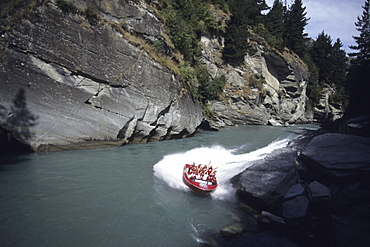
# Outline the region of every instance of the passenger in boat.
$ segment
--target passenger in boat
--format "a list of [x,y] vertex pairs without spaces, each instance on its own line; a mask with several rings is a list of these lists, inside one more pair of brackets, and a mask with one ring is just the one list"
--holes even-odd
[[204,165],[202,169],[205,173],[208,169],[207,170],[207,165]]
[[215,170],[213,170],[212,175],[212,179],[211,180],[212,182],[216,182],[216,175],[217,171]]
[[195,165],[194,161],[188,168],[188,173],[191,174],[193,172]]
[[192,178],[197,178],[199,174],[198,167],[194,164],[193,168],[192,171],[193,169],[193,174]]
[[216,172],[217,172],[214,168],[209,174],[207,178],[207,180],[214,182],[216,182]]

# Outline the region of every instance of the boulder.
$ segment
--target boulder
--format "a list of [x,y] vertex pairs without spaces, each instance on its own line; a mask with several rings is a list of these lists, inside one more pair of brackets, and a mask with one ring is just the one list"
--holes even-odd
[[360,177],[365,177],[370,171],[370,138],[336,133],[326,133],[313,138],[300,154],[301,159],[305,164],[318,171],[325,173],[327,175],[342,178],[350,178],[355,176]]
[[247,201],[251,203],[255,203],[264,210],[277,210],[282,201],[285,194],[293,184],[296,184],[298,179],[295,168],[296,153],[290,149],[282,149],[273,152],[272,154],[248,168],[241,174],[238,186],[238,194]]
[[270,125],[275,126],[281,126],[283,125],[274,119],[269,119],[268,122]]
[[317,181],[312,181],[308,186],[308,192],[310,199],[312,202],[316,202],[327,201],[331,199],[331,193],[329,189],[325,186]]
[[306,196],[299,196],[297,197],[292,199],[284,202],[282,205],[281,212],[282,210],[282,216],[286,219],[302,218],[306,216],[309,203],[309,201]]
[[260,216],[258,218],[259,221],[263,223],[274,224],[283,224],[284,226],[285,222],[284,219],[278,216],[266,211],[262,211]]
[[244,229],[242,225],[238,223],[236,223],[221,229],[221,234],[227,237],[233,237],[241,235],[243,233]]
[[287,192],[284,197],[284,199],[288,199],[296,197],[302,195],[305,191],[302,185],[300,184],[296,184],[292,186],[291,186]]
[[340,123],[339,124],[338,132],[342,134],[349,134],[363,136],[370,137],[370,116],[368,115],[363,115],[361,116],[360,116],[348,119],[345,120]]

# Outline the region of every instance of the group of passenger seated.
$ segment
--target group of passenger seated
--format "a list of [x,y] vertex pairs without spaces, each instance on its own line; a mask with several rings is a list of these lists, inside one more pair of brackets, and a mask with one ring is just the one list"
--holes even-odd
[[200,179],[209,181],[216,182],[216,168],[214,168],[211,166],[203,165],[203,167],[200,163],[197,167],[194,163],[189,166],[188,171],[189,177],[192,178]]

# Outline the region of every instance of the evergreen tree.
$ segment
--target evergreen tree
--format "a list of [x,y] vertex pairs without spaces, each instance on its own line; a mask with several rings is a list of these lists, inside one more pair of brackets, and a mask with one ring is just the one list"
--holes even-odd
[[238,65],[242,63],[244,59],[245,54],[247,50],[247,38],[249,34],[246,27],[239,27],[239,21],[237,17],[232,16],[230,21],[226,30],[225,41],[225,46],[223,50],[223,58],[225,62],[234,65]]
[[330,82],[338,86],[344,86],[344,82],[346,78],[348,63],[348,59],[346,55],[346,52],[342,49],[343,45],[340,39],[338,38],[334,44],[332,48],[331,57],[330,56],[330,61],[333,65],[333,70],[329,79]]
[[233,16],[237,19],[237,23],[238,23],[243,26],[250,25],[257,25],[260,21],[261,23],[262,14],[261,12],[268,9],[268,7],[265,1],[266,0],[233,0],[229,1],[229,8]]
[[242,63],[247,49],[248,25],[256,25],[260,21],[262,21],[262,16],[261,12],[267,9],[268,7],[264,0],[231,0],[229,3],[229,8],[232,14],[230,21],[228,22],[228,26],[226,30],[225,41],[225,46],[223,52],[223,58],[226,62],[234,65],[238,65]]
[[345,82],[348,64],[347,66],[348,59],[345,52],[342,48],[342,43],[340,39],[337,39],[333,46],[331,37],[322,31],[318,36],[312,46],[303,58],[305,62],[309,67],[310,75],[309,83],[307,89],[307,94],[310,99],[312,107],[318,103],[321,96],[321,92],[325,85],[328,84],[335,88],[335,93],[331,98],[331,102],[340,103],[346,108],[348,104],[348,93]]
[[268,31],[277,38],[282,38],[284,30],[284,8],[283,4],[281,0],[275,0],[271,9],[267,15],[266,14],[265,22],[265,26]]
[[330,83],[329,79],[333,70],[334,65],[333,65],[331,60],[330,58],[332,51],[332,40],[330,36],[326,34],[325,34],[323,30],[318,36],[312,47],[311,54],[312,59],[316,66],[318,67],[319,71],[318,79],[319,83],[321,86],[325,83]]
[[217,25],[215,19],[211,14],[209,10],[209,1],[195,0],[161,0],[161,10],[165,19],[165,23],[168,28],[175,46],[183,55],[185,60],[194,64],[201,53],[200,48],[198,44],[200,40],[201,35],[205,28],[215,28]]
[[349,110],[348,115],[370,114],[370,68],[370,0],[366,0],[363,8],[364,10],[362,16],[357,18],[357,22],[355,23],[356,29],[360,32],[359,36],[354,37],[357,46],[350,46],[351,49],[357,50],[357,52],[349,54],[352,56],[356,56],[352,63],[348,76],[350,85],[350,90],[351,94]]
[[316,65],[315,64],[312,60],[312,57],[308,54],[310,53],[305,53],[302,59],[303,59],[308,68],[310,75],[308,81],[307,90],[308,102],[307,106],[309,109],[316,105],[319,101],[320,100],[322,87],[319,85],[318,80],[319,71]]
[[305,27],[308,23],[309,18],[305,17],[307,13],[305,12],[306,8],[302,6],[302,0],[295,0],[292,5],[286,13],[285,18],[285,31],[284,40],[288,48],[292,49],[296,53],[301,56],[303,56],[305,49],[305,38],[307,37],[307,33],[304,32]]
[[357,22],[355,23],[356,29],[360,32],[360,36],[354,36],[355,41],[357,44],[357,46],[350,46],[351,49],[358,50],[358,52],[348,54],[352,56],[357,56],[357,60],[362,63],[370,60],[370,0],[365,0],[365,4],[363,7],[364,10],[362,16],[357,18]]

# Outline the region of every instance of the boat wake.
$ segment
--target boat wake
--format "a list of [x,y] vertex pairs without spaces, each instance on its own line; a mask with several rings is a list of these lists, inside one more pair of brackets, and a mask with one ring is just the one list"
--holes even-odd
[[195,148],[185,152],[172,154],[164,156],[162,160],[161,160],[153,166],[154,174],[168,185],[173,188],[185,191],[191,191],[183,182],[182,179],[183,168],[186,163],[204,164],[211,165],[217,168],[217,174],[218,186],[216,190],[211,193],[212,198],[216,199],[233,201],[235,198],[235,190],[231,184],[230,179],[246,169],[257,161],[262,159],[274,150],[286,147],[290,139],[286,138],[284,139],[275,141],[264,147],[248,153],[242,154],[233,154],[237,151],[236,149],[230,150],[226,149],[221,146],[216,146]]

